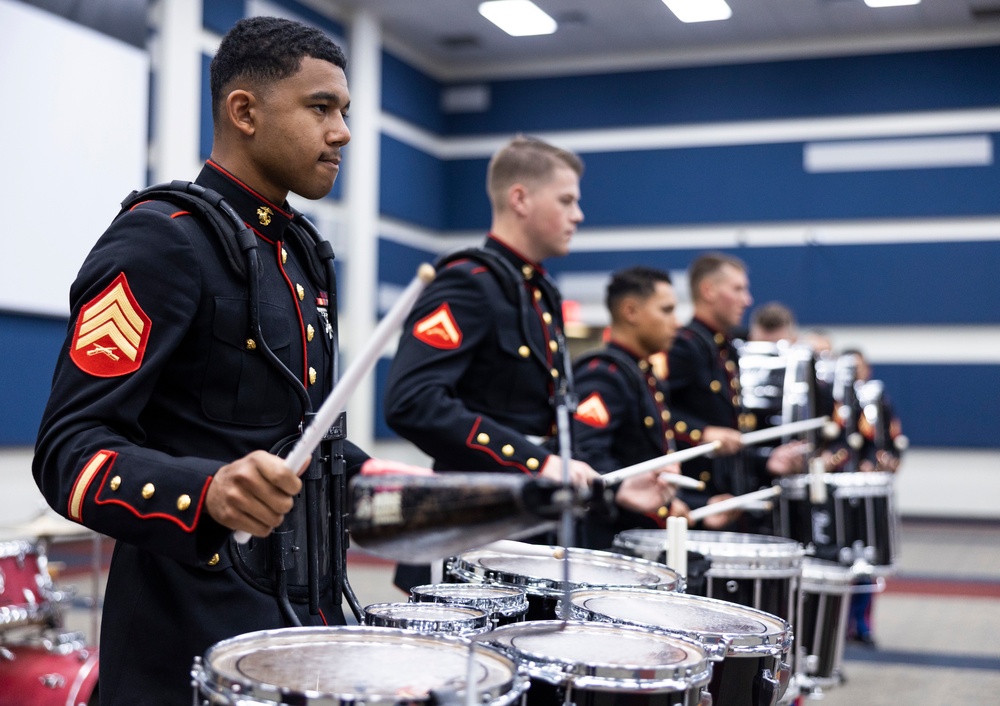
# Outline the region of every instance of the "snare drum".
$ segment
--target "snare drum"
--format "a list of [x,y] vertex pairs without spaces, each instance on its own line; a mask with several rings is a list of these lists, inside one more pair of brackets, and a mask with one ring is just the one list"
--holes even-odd
[[[518,587],[524,590],[528,598],[529,608],[526,616],[528,620],[544,620],[557,618],[556,606],[566,587],[564,576],[564,558],[501,553],[484,550],[478,550],[453,557],[447,563],[449,575],[461,582]],[[608,587],[630,587],[664,591],[684,591],[684,582],[678,573],[659,563],[610,552],[573,548],[567,550],[569,562],[569,588]]]
[[803,599],[801,618],[797,623],[801,654],[803,654],[801,681],[804,688],[815,691],[839,685],[842,681],[842,665],[853,575],[852,570],[835,562],[807,558],[803,565],[802,589]]
[[592,622],[529,621],[497,629],[490,637],[490,643],[513,658],[529,674],[531,686],[526,696],[526,706],[555,706],[559,704],[582,706],[696,706],[707,702],[708,694],[702,689],[710,682],[712,666],[705,649],[695,640],[633,627]]
[[38,546],[22,540],[0,542],[0,630],[47,622],[52,618],[52,603],[53,585],[47,569],[47,558]]
[[528,607],[528,603],[525,591],[521,588],[494,585],[442,583],[425,585],[413,587],[410,592],[410,601],[417,603],[437,603],[453,605],[462,605],[482,609],[488,614],[494,628],[524,620]]
[[[791,539],[763,535],[708,531],[688,531],[686,546],[689,551],[705,555],[711,563],[702,586],[697,594],[743,605],[767,612],[789,621],[793,620],[799,600],[799,586],[805,549],[802,545]],[[614,546],[624,552],[653,561],[662,561],[669,537],[669,531],[636,529],[623,532],[615,537]]]
[[492,628],[488,613],[483,609],[474,607],[428,603],[380,603],[366,606],[363,612],[364,624],[373,627],[396,628],[430,634],[438,634],[468,636],[485,632]]
[[784,477],[778,480],[783,492],[778,496],[776,525],[780,534],[806,544],[808,552],[822,559],[837,561],[846,565],[860,565],[876,574],[890,573],[895,565],[898,525],[894,504],[894,476],[890,473],[874,472],[823,473],[827,497],[825,503],[815,504],[809,499],[809,474]]
[[353,627],[306,627],[254,632],[219,642],[193,663],[195,697],[202,696],[201,703],[222,706],[250,703],[261,705],[298,704],[348,705],[362,703],[413,705],[464,701],[469,671],[474,674],[475,704],[494,706],[507,706],[519,700],[529,685],[526,678],[519,674],[512,660],[492,647],[475,645],[474,663],[469,664],[470,641],[464,638],[425,634],[389,628]]
[[98,675],[98,649],[86,647],[80,633],[72,633],[24,644],[6,644],[0,647],[0,706],[97,706],[99,700],[97,691]]
[[701,641],[716,661],[708,689],[712,696],[714,706],[773,706],[784,693],[790,677],[789,659],[792,641],[792,630],[788,622],[776,616],[751,608],[710,598],[674,593],[632,589],[584,589],[573,592],[571,613],[575,619],[608,622],[642,627],[678,634]]

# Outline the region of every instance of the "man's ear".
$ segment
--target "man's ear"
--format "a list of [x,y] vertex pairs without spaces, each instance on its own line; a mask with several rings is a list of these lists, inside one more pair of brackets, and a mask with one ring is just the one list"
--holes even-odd
[[528,202],[530,199],[530,194],[526,186],[521,183],[515,183],[507,189],[507,205],[509,210],[520,216],[524,216],[527,212]]
[[620,302],[618,308],[618,316],[621,321],[628,324],[635,324],[642,304],[635,296],[626,296]]
[[247,136],[253,135],[256,129],[255,116],[257,102],[256,97],[248,91],[241,89],[230,92],[226,98],[224,106],[224,114],[227,122],[240,132]]

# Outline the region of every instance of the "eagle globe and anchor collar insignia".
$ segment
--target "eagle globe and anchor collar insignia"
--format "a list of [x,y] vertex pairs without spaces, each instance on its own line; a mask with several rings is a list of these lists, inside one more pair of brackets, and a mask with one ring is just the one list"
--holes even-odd
[[123,271],[103,291],[82,307],[78,316],[70,349],[70,357],[80,370],[98,377],[115,377],[131,373],[140,368],[150,333],[151,321],[139,305],[129,286],[126,276]]
[[270,225],[274,213],[270,207],[266,206],[261,206],[257,208],[256,213],[259,223],[264,226]]

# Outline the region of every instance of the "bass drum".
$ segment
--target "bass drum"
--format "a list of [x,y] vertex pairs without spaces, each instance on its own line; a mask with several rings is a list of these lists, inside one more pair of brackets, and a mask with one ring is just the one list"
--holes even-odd
[[0,647],[0,706],[98,706],[98,649],[83,646],[82,635],[73,633],[36,641],[30,644],[7,644]]
[[0,542],[0,630],[4,630],[49,622],[53,617],[53,585],[47,569],[46,555],[39,546],[22,540]]

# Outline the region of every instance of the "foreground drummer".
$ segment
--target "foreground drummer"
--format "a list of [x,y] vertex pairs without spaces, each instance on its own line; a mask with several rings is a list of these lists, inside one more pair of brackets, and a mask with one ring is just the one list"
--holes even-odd
[[[52,507],[69,518],[116,539],[104,603],[100,666],[101,704],[190,704],[192,660],[222,639],[255,630],[287,627],[290,613],[305,625],[343,622],[328,564],[322,577],[318,614],[311,613],[298,580],[303,565],[282,554],[288,569],[290,603],[279,609],[274,576],[261,572],[261,562],[243,561],[229,539],[233,529],[264,538],[288,516],[293,530],[302,519],[302,503],[293,502],[304,484],[271,450],[299,430],[307,402],[316,410],[330,388],[333,344],[327,333],[328,301],[335,300],[306,233],[285,200],[291,190],[308,199],[323,198],[332,188],[349,134],[345,119],[350,100],[342,51],[317,29],[281,19],[261,17],[239,21],[222,41],[210,68],[215,145],[197,183],[221,193],[256,235],[259,271],[231,262],[220,239],[203,218],[161,199],[138,204],[115,221],[87,258],[71,291],[72,320],[39,434],[33,468],[36,481]],[[248,325],[247,276],[259,276],[262,337]],[[324,545],[323,557],[340,551],[339,537],[311,537]],[[364,454],[347,444],[347,471],[363,462]],[[272,558],[270,542],[256,546],[256,554]],[[263,357],[268,342],[278,350],[273,363]]]
[[[564,472],[556,443],[556,406],[572,402],[563,327],[561,294],[542,266],[543,260],[568,255],[570,242],[584,215],[579,204],[583,163],[577,155],[537,139],[518,136],[495,153],[488,166],[487,192],[492,208],[492,224],[484,245],[446,257],[439,265],[439,273],[420,298],[405,325],[386,385],[385,412],[388,425],[434,459],[434,470],[513,472],[560,481]],[[621,483],[616,501],[640,510],[654,511],[664,503],[664,494],[652,474]],[[576,486],[588,486],[598,474],[586,462],[570,460],[569,477]],[[416,569],[408,576],[397,576],[397,584],[405,589],[428,582],[430,570]]]

